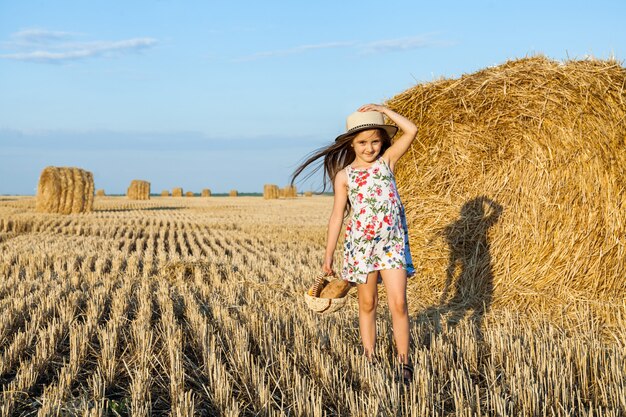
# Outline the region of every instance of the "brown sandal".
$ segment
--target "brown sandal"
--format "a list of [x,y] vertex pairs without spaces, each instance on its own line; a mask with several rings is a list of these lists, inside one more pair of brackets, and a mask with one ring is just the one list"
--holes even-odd
[[401,382],[405,385],[410,385],[413,380],[414,369],[412,365],[401,363],[400,366],[399,374],[396,379],[396,382]]

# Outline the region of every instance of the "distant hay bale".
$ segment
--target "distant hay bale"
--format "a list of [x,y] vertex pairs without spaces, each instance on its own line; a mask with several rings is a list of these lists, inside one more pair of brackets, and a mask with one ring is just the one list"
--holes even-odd
[[194,197],[194,192],[190,191],[187,191],[185,194],[186,197]]
[[297,189],[295,185],[288,185],[281,189],[281,197],[288,198],[293,198],[297,197]]
[[96,190],[96,196],[101,197],[101,196],[105,196],[106,194],[105,195],[105,190],[103,189],[100,189]]
[[307,197],[311,197],[313,196],[313,192],[311,191],[306,191],[305,193],[304,191],[304,196]]
[[42,171],[39,181],[36,202],[36,212],[67,214],[90,212],[93,208],[94,190],[93,173],[78,168],[70,167],[55,167],[49,166]]
[[172,192],[172,196],[175,197],[182,197],[183,195],[183,189],[181,188],[173,188]]
[[278,186],[279,185],[271,184],[265,184],[264,187],[263,195],[264,199],[278,199],[280,195],[280,190]]
[[161,192],[161,196],[164,197],[169,197],[170,195],[170,194],[169,190],[164,190]]
[[127,198],[134,200],[148,200],[150,197],[150,184],[148,181],[140,180],[132,180],[130,185],[127,190]]
[[229,195],[229,196],[233,197],[237,197],[238,195],[238,191],[236,190],[230,190]]
[[618,62],[587,59],[560,63],[540,56],[506,62],[456,79],[445,79],[418,85],[390,99],[386,105],[416,122],[418,135],[411,148],[396,166],[395,175],[408,220],[413,258],[419,279],[440,291],[442,305],[472,303],[479,311],[492,302],[504,303],[517,301],[528,304],[530,299],[544,300],[548,297],[579,298],[623,297],[626,292],[626,146],[626,70]]
[[201,193],[201,196],[204,197],[210,197],[211,195],[211,190],[209,189],[203,189]]

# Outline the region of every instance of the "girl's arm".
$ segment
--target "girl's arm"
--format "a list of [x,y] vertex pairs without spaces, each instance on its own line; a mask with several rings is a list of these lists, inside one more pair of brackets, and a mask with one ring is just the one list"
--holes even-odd
[[373,104],[368,104],[359,108],[358,111],[377,111],[383,114],[396,124],[403,133],[399,138],[395,140],[391,147],[387,150],[383,156],[391,169],[393,171],[395,164],[406,152],[410,147],[417,134],[417,127],[412,121],[405,117],[384,106]]
[[334,202],[328,225],[326,250],[322,270],[327,274],[335,274],[332,267],[333,263],[333,257],[343,222],[344,213],[347,203],[347,176],[344,170],[343,170],[336,174],[334,182]]

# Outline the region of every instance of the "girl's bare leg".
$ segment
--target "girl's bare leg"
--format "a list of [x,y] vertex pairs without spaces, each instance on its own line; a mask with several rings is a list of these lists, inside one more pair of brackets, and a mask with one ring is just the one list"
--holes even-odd
[[407,279],[406,270],[400,269],[389,269],[380,271],[387,293],[388,303],[392,318],[393,332],[398,354],[398,358],[401,363],[408,364],[409,338],[409,321],[406,295]]
[[357,288],[359,307],[359,325],[361,337],[364,349],[364,353],[369,360],[372,360],[372,356],[375,352],[376,334],[376,310],[378,302],[378,293],[377,289],[378,271],[374,271],[368,274],[366,284],[357,284]]

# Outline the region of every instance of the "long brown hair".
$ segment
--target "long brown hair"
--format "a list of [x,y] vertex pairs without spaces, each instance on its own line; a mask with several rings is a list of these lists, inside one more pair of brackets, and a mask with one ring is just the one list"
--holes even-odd
[[[327,146],[314,151],[305,158],[307,158],[293,173],[291,179],[291,185],[293,185],[297,177],[302,174],[312,164],[312,170],[306,174],[303,179],[305,181],[315,174],[322,167],[321,157],[323,161],[324,172],[322,193],[326,191],[329,181],[334,189],[334,181],[337,174],[354,160],[356,156],[354,150],[351,146],[353,140],[356,134],[347,136]],[[382,143],[381,149],[379,155],[382,155],[391,145],[391,139],[385,130],[381,129],[376,129],[379,133]]]

